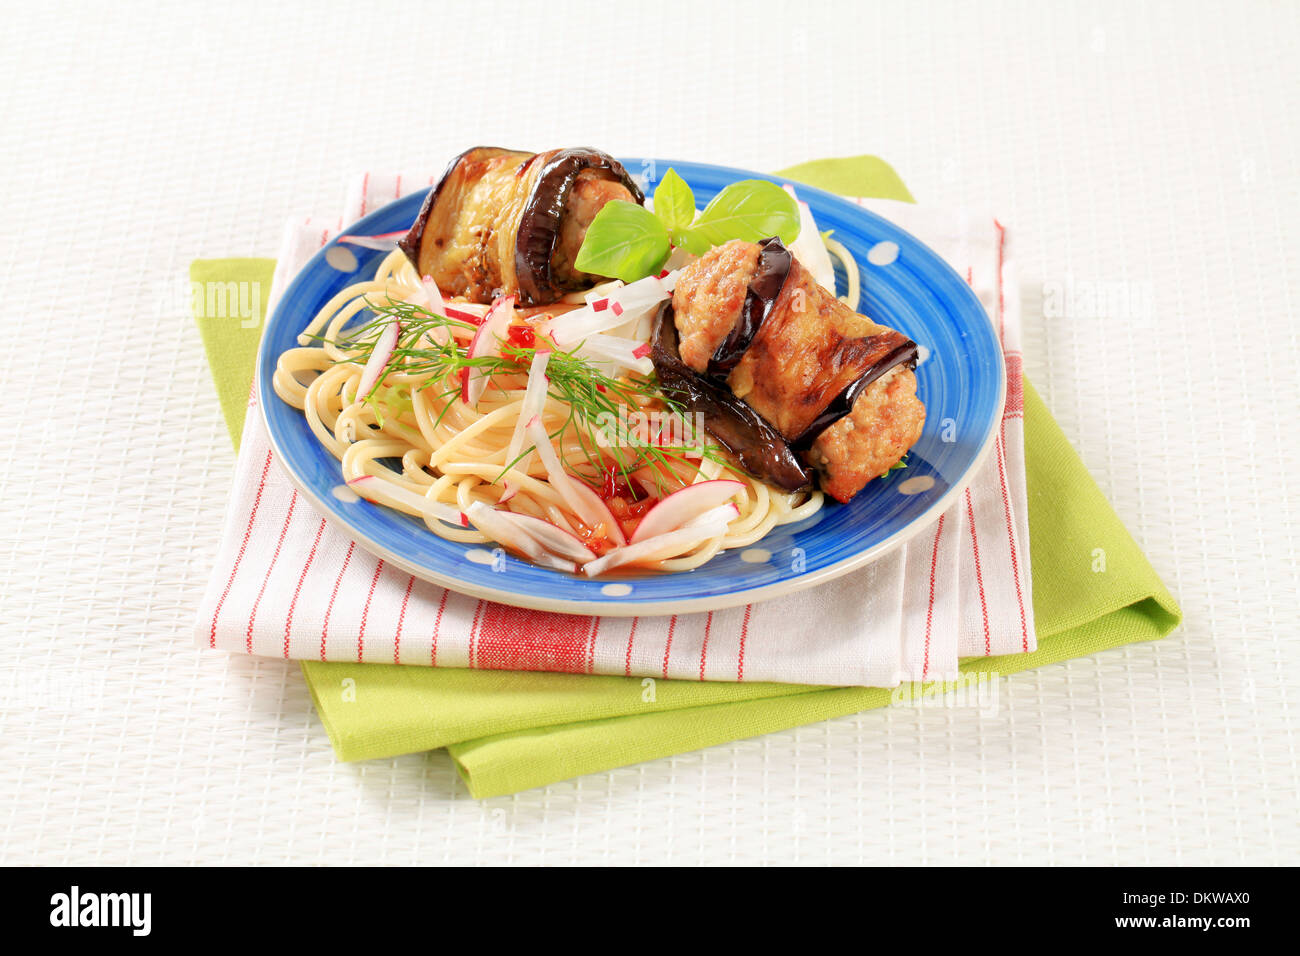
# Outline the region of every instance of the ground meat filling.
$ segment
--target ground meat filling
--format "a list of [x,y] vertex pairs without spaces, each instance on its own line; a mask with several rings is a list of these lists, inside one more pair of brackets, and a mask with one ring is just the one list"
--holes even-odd
[[682,360],[695,371],[704,372],[710,359],[738,321],[750,283],[757,266],[760,250],[757,244],[734,240],[710,250],[680,276],[671,299],[680,340],[679,349]]
[[603,171],[587,170],[579,174],[567,197],[558,243],[552,262],[553,275],[560,285],[567,288],[577,288],[597,278],[576,270],[574,264],[591,222],[606,203],[612,200],[635,201],[632,195],[622,183],[607,177]]
[[883,474],[919,440],[925,421],[925,408],[916,395],[916,377],[911,369],[901,366],[892,369],[865,389],[855,401],[850,414],[826,428],[813,444],[808,457],[821,474],[821,488],[839,501],[847,502],[871,480]]

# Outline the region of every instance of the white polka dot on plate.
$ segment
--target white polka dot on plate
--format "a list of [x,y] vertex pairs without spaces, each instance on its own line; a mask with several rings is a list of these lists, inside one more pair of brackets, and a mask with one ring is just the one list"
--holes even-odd
[[929,490],[934,486],[935,482],[934,477],[923,475],[909,478],[899,484],[898,489],[899,493],[906,495],[914,495],[922,493]]
[[897,244],[891,241],[881,241],[872,246],[867,255],[867,259],[870,264],[877,266],[885,266],[891,264],[898,258],[899,250]]
[[601,588],[601,592],[607,596],[616,597],[626,596],[632,592],[632,586],[622,583],[610,583],[605,585]]
[[345,247],[336,245],[329,248],[325,256],[327,263],[336,270],[342,272],[354,272],[358,267],[358,262],[352,251]]

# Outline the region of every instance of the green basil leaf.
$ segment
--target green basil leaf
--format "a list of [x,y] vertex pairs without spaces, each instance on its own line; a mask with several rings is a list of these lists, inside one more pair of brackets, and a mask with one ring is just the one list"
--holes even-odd
[[690,226],[695,218],[695,203],[692,189],[671,167],[658,185],[653,196],[655,214],[663,223],[670,233]]
[[693,227],[686,228],[673,230],[671,234],[673,244],[683,248],[692,255],[703,255],[713,246],[709,239]]
[[599,276],[617,278],[630,282],[658,272],[671,251],[669,233],[660,219],[642,206],[622,200],[612,200],[604,205],[590,224],[575,263],[577,270]]
[[788,246],[798,237],[800,229],[800,216],[797,204],[791,196],[777,185],[763,180],[743,180],[727,186],[708,205],[696,221],[692,231],[700,234],[713,246],[735,239],[753,242],[776,235]]

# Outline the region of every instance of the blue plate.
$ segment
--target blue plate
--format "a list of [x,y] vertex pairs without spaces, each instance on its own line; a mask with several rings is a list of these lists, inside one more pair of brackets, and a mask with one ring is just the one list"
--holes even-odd
[[[594,580],[548,570],[474,546],[447,541],[429,532],[419,520],[365,501],[343,501],[333,493],[342,481],[339,463],[316,441],[301,412],[279,400],[271,384],[278,354],[297,345],[296,336],[328,299],[349,284],[372,274],[385,253],[331,243],[315,255],[294,279],[267,324],[259,352],[257,372],[260,404],[277,458],[301,493],[333,524],[367,550],[421,578],[461,592],[514,605],[556,611],[633,615],[705,611],[774,597],[824,582],[862,566],[907,540],[939,517],[972,479],[993,443],[1006,392],[1003,356],[989,318],[966,282],[929,248],[890,222],[830,193],[800,185],[799,196],[809,204],[821,230],[832,230],[858,261],[862,293],[859,310],[880,323],[906,333],[929,353],[917,368],[918,394],[928,410],[923,436],[907,457],[908,467],[871,483],[846,506],[830,502],[816,515],[800,523],[777,528],[753,548],[723,552],[699,569],[681,573],[603,576]],[[783,181],[763,174],[703,164],[634,158],[621,160],[633,175],[675,169],[690,184],[701,206],[728,184],[747,177]],[[375,235],[406,229],[414,220],[425,196],[424,190],[387,205],[348,227],[348,234]],[[843,271],[836,278],[844,292]]]

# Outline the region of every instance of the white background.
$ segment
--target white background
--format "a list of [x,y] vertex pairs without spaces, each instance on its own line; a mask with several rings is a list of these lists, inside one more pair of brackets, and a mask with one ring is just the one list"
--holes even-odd
[[[7,4],[0,44],[0,275],[5,295],[0,462],[0,854],[4,862],[976,862],[1296,862],[1297,412],[1298,24],[1297,3],[845,3],[493,4],[364,3],[283,12],[266,3],[150,5],[93,16],[74,4]],[[363,169],[431,170],[476,142],[541,149],[569,144],[769,170],[813,157],[875,152],[893,162],[920,201],[993,210],[1013,231],[1025,289],[1027,372],[1188,616],[1172,638],[1006,678],[996,711],[876,711],[485,802],[470,800],[444,752],[348,766],[335,762],[295,664],[223,658],[191,647],[191,619],[214,555],[233,459],[193,322],[165,295],[195,256],[273,255],[286,217],[337,213],[347,177]],[[1042,317],[1042,293],[1073,282],[1075,290],[1128,291],[1131,305]]]

